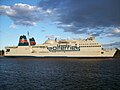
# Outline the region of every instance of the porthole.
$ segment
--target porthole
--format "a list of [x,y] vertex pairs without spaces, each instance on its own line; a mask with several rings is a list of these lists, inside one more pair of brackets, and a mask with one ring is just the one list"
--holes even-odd
[[104,54],[104,52],[101,52],[101,54]]

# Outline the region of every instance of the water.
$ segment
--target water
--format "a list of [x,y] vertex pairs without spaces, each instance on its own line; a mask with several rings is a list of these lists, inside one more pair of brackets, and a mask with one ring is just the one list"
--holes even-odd
[[50,59],[35,59],[31,58],[27,59],[19,58],[15,59],[9,58],[0,58],[0,90],[120,90],[120,60],[114,59],[116,60],[88,60],[70,59],[71,60],[62,59],[58,60],[57,58],[56,60]]

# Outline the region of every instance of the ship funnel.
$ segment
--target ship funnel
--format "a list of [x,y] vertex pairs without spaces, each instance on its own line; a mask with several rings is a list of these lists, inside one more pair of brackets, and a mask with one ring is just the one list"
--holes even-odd
[[36,45],[35,39],[33,37],[29,39],[30,41],[30,45]]
[[27,39],[25,35],[22,35],[21,37],[20,35],[19,42],[18,46],[28,46],[29,45]]

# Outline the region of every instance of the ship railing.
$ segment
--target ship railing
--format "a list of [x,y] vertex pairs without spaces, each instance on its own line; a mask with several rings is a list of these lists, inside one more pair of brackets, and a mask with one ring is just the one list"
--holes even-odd
[[5,49],[8,48],[18,48],[18,46],[9,46],[5,47]]
[[110,51],[115,50],[118,48],[102,48],[102,50],[108,51],[112,50]]

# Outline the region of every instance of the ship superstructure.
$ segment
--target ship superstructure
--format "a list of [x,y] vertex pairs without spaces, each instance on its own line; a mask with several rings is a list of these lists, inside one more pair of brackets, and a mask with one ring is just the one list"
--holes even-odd
[[49,39],[47,40],[42,44],[36,44],[35,39],[30,37],[28,41],[25,35],[21,36],[20,37],[18,46],[6,47],[4,48],[6,49],[5,56],[25,56],[42,57],[114,57],[115,53],[116,53],[117,49],[103,49],[102,45],[99,43],[95,41],[95,37],[91,36],[90,36],[86,39],[81,39],[71,40],[73,39],[69,40],[67,39],[61,40],[57,40],[57,39],[56,37],[53,41],[53,39]]

